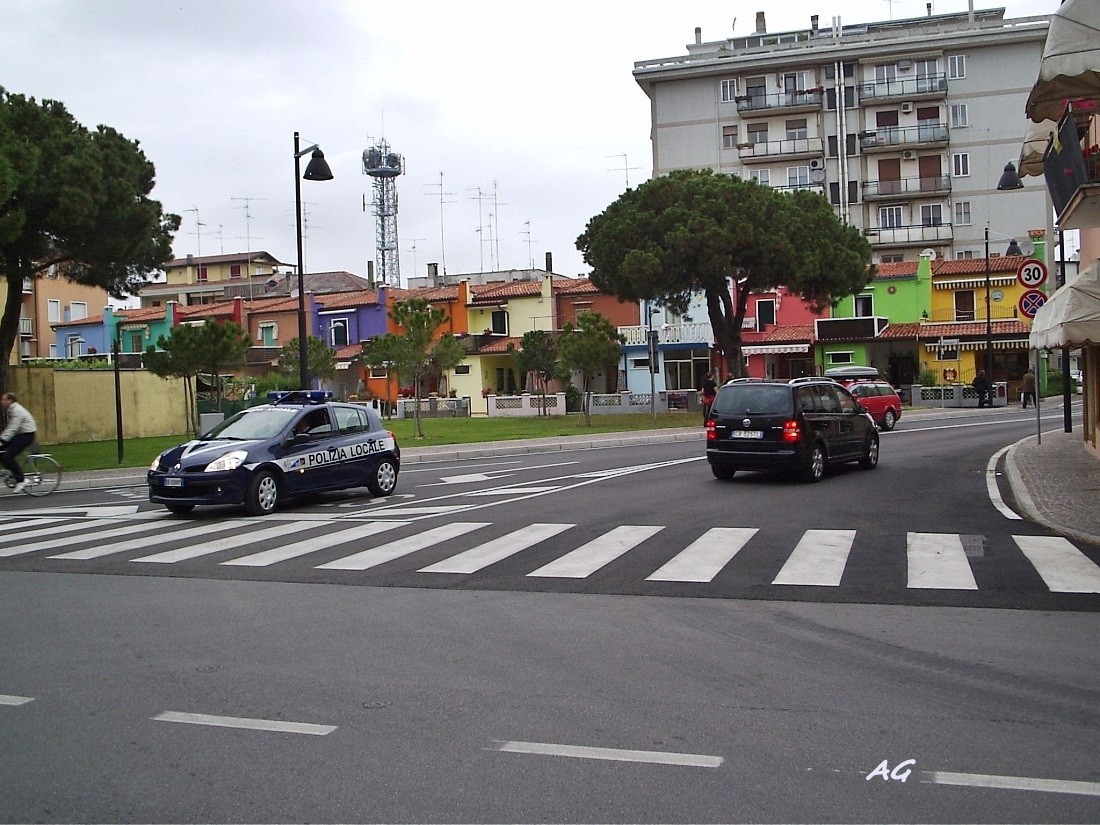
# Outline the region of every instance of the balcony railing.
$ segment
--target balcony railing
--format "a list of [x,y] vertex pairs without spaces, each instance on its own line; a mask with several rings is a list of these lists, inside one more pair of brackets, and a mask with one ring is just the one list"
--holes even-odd
[[755,143],[743,143],[738,145],[739,159],[743,162],[748,163],[787,159],[820,157],[824,156],[822,139],[817,137],[785,140],[767,141]]
[[895,151],[900,148],[924,146],[946,145],[949,139],[948,125],[936,122],[909,127],[883,127],[859,133],[860,146],[863,153]]
[[946,74],[940,74],[901,79],[893,79],[886,81],[864,83],[859,86],[859,95],[861,100],[878,102],[904,98],[917,99],[927,99],[944,97],[949,89]]
[[864,200],[871,200],[904,197],[918,197],[940,195],[951,192],[951,175],[938,175],[936,176],[920,177],[891,180],[863,181],[862,186]]
[[890,227],[876,227],[865,229],[864,233],[873,247],[900,246],[911,246],[950,242],[953,238],[953,227],[949,224],[921,225]]
[[[709,344],[714,342],[713,331],[709,323],[694,323],[690,323],[654,326],[654,331],[658,332],[659,344]],[[642,325],[632,326],[619,327],[619,331],[624,337],[626,345],[646,345],[648,328]]]
[[269,364],[279,359],[281,352],[281,348],[277,346],[268,347],[264,346],[254,346],[249,348],[246,354],[246,364],[250,365]]
[[763,94],[751,94],[734,97],[738,113],[759,112],[770,110],[781,110],[785,112],[791,112],[797,110],[812,110],[819,109],[822,104],[824,93],[822,89],[813,89],[767,95]]

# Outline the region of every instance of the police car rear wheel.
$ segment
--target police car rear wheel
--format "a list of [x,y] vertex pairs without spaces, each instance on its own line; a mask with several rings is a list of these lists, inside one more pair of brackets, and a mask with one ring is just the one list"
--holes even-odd
[[395,464],[388,460],[384,460],[378,464],[367,483],[367,486],[372,495],[382,497],[390,495],[396,487],[397,479],[397,469]]
[[279,483],[272,471],[264,470],[254,475],[247,491],[245,505],[247,512],[251,515],[264,515],[273,512],[277,507],[279,495]]

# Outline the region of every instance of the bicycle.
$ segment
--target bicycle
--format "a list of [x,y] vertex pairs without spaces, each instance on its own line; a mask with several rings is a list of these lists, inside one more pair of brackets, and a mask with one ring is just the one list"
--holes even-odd
[[[51,455],[34,451],[39,445],[33,444],[20,455],[19,459],[24,476],[27,483],[22,492],[32,496],[45,496],[56,490],[60,483],[62,474],[62,467]],[[9,489],[14,488],[17,483],[14,477],[6,468],[0,467],[0,477]]]

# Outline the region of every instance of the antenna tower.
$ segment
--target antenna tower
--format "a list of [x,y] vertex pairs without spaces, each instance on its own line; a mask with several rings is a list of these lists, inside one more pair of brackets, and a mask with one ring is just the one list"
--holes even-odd
[[402,156],[393,152],[384,138],[363,152],[363,172],[373,178],[373,191],[372,212],[377,218],[376,227],[377,277],[382,284],[400,287],[400,276],[397,217],[398,211],[398,202],[396,190],[396,177],[404,173],[404,162]]

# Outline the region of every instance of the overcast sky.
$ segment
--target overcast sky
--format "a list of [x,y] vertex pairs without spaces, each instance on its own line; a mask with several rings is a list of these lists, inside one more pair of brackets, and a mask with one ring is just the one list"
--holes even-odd
[[[547,251],[561,275],[588,274],[575,242],[589,220],[624,191],[650,177],[649,102],[631,75],[634,61],[684,55],[698,25],[705,42],[753,33],[756,10],[766,9],[768,32],[806,28],[813,13],[827,26],[836,14],[849,24],[922,16],[926,0],[788,0],[781,4],[683,0],[558,0],[552,3],[482,0],[464,2],[320,0],[306,3],[244,0],[4,0],[0,40],[0,86],[35,98],[60,100],[85,127],[108,124],[139,143],[158,171],[153,197],[184,220],[172,248],[177,256],[265,250],[290,265],[295,262],[293,132],[321,146],[336,178],[330,182],[302,182],[306,214],[306,271],[346,270],[365,277],[367,261],[375,258],[375,219],[370,213],[371,179],[362,173],[362,152],[383,137],[405,158],[406,174],[397,179],[401,278],[424,274],[428,262],[441,262],[451,274],[544,265]],[[1053,13],[1059,0],[1009,0],[975,7],[1005,7],[1010,17]],[[966,11],[967,0],[936,0],[935,13]]]

